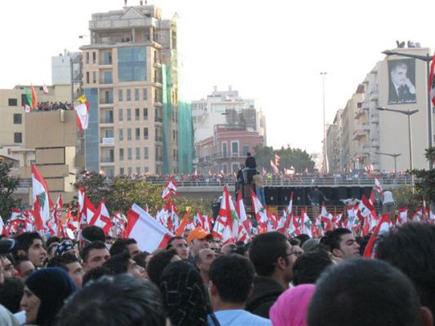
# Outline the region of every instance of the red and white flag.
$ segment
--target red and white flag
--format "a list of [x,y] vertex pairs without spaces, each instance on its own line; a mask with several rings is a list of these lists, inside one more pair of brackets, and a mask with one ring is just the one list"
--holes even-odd
[[37,230],[39,230],[40,225],[38,224],[42,222],[42,227],[45,226],[50,217],[50,208],[54,207],[50,196],[50,192],[48,187],[42,175],[36,166],[32,166],[31,171],[32,169],[32,193],[33,205],[38,207],[37,217],[42,219],[38,221]]
[[432,59],[431,68],[430,66],[429,84],[429,94],[433,105],[435,106],[435,85],[434,81],[435,75],[435,52],[434,55]]
[[75,110],[77,114],[77,116],[76,120],[78,128],[82,131],[87,129],[88,128],[89,118],[89,103],[86,98],[84,94],[78,99],[80,103],[80,104],[74,107]]
[[48,88],[44,83],[42,87],[43,89],[43,94],[47,95],[48,93],[49,95],[49,91]]
[[408,209],[409,208],[405,207],[399,210],[398,211],[398,217],[397,224],[405,224],[408,220]]
[[275,155],[275,164],[278,168],[280,165],[280,158],[276,153]]
[[165,247],[170,238],[175,236],[153,218],[139,206],[137,204],[133,204],[132,208],[127,213],[127,219],[128,219],[126,231],[126,237],[135,239],[141,251],[145,251],[152,252],[156,249]]
[[167,184],[162,193],[162,199],[166,199],[170,198],[171,195],[178,195],[177,191],[178,187],[174,180],[172,178]]
[[389,213],[385,213],[382,217],[374,231],[372,236],[370,238],[365,250],[364,255],[365,258],[373,258],[375,253],[376,245],[379,236],[387,233],[390,229],[391,225],[391,221]]
[[278,168],[272,160],[270,160],[270,164],[274,173],[277,174],[279,174],[279,170]]
[[106,235],[107,235],[113,224],[112,220],[108,211],[105,204],[104,199],[102,199],[99,205],[97,210],[93,216],[89,223],[90,226],[94,225],[95,226],[101,227],[104,231]]
[[382,195],[382,187],[380,182],[378,178],[375,178],[375,187],[379,194]]

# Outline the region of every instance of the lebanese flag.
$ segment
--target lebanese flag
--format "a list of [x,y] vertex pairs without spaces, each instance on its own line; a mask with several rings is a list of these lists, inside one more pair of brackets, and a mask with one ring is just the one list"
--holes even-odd
[[247,216],[246,211],[243,200],[243,196],[241,191],[238,192],[238,193],[236,205],[236,212],[240,219],[240,221],[248,232],[248,234],[250,233],[249,226],[249,221]]
[[77,219],[75,220],[80,221],[81,219],[81,215],[84,209],[84,203],[86,194],[85,193],[85,189],[81,187],[79,187],[78,190],[78,196],[77,204],[78,202],[77,215]]
[[0,215],[0,221],[1,235],[6,235],[8,236],[9,234],[7,229],[4,224],[3,219]]
[[82,211],[81,217],[80,224],[81,229],[83,229],[92,219],[96,211],[96,210],[91,201],[86,197],[84,199],[84,205]]
[[251,188],[251,200],[253,209],[258,223],[258,227],[259,233],[261,233],[265,232],[267,228],[268,218],[267,213],[265,209]]
[[375,187],[379,194],[382,195],[382,187],[380,182],[378,178],[375,178]]
[[409,208],[405,207],[399,210],[398,211],[398,219],[397,224],[405,224],[408,220],[408,209]]
[[270,160],[270,164],[274,173],[277,174],[279,174],[279,170],[278,168],[272,160]]
[[42,221],[42,226],[45,226],[50,217],[50,208],[54,207],[51,199],[49,189],[42,175],[36,167],[37,166],[31,166],[32,176],[32,197],[34,206],[38,200],[39,214]]
[[280,158],[276,153],[275,156],[275,163],[276,167],[279,167],[280,163]]
[[433,57],[430,70],[429,81],[429,94],[433,105],[435,106],[435,85],[434,81],[435,69],[435,52]]
[[45,95],[49,94],[49,91],[46,85],[44,83],[42,87],[43,89],[43,94],[45,94]]
[[89,118],[89,103],[86,98],[84,94],[78,99],[80,103],[80,104],[74,107],[75,110],[77,114],[77,116],[76,120],[78,128],[82,131],[87,129],[88,128]]
[[174,235],[154,219],[151,215],[146,212],[137,204],[133,204],[132,208],[127,213],[127,219],[128,219],[126,231],[125,233],[127,238],[132,238],[136,240],[141,251],[153,252],[156,248],[164,248],[169,240]]
[[178,195],[177,191],[178,187],[174,180],[172,178],[167,184],[162,193],[162,199],[169,199],[172,194],[174,195]]
[[90,226],[94,225],[95,226],[101,227],[104,231],[106,236],[113,225],[113,223],[107,209],[105,204],[104,199],[102,199],[99,205],[97,210],[93,216],[89,223]]
[[365,258],[374,258],[374,255],[377,241],[379,236],[387,233],[390,229],[391,225],[391,221],[389,213],[385,213],[382,217],[375,229],[372,236],[370,238],[365,250],[364,255]]

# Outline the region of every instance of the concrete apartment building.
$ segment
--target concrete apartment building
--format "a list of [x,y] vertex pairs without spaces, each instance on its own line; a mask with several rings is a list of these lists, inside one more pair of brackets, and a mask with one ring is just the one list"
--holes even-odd
[[[410,168],[410,162],[408,132],[408,120],[406,114],[376,110],[380,107],[399,111],[418,110],[411,118],[411,127],[413,154],[413,168],[428,168],[428,163],[424,156],[425,150],[428,146],[428,107],[427,90],[428,78],[425,62],[397,55],[385,56],[383,61],[378,62],[369,73],[348,102],[346,108],[341,115],[343,128],[339,135],[342,139],[341,144],[341,158],[340,171],[370,169],[390,172],[394,171],[394,159],[384,154],[401,154],[397,159],[397,171],[404,171]],[[430,56],[430,48],[394,48],[395,52],[414,55]],[[411,84],[400,100],[400,88],[395,83],[399,70]],[[431,110],[431,118],[433,123],[433,110]]]
[[103,171],[107,176],[150,173],[155,174],[168,173],[191,172],[193,143],[188,141],[191,122],[190,108],[179,101],[176,15],[170,20],[162,20],[161,10],[151,5],[126,7],[121,10],[93,14],[89,26],[91,44],[82,47],[83,63],[83,90],[90,104],[90,122],[85,134],[85,146],[86,168],[93,171]]
[[240,97],[238,91],[229,86],[228,90],[220,91],[215,86],[212,93],[205,99],[192,101],[192,115],[194,130],[194,138],[196,143],[214,135],[214,126],[219,125],[228,124],[232,125],[239,124],[244,125],[248,131],[256,131],[263,137],[264,145],[266,145],[266,119],[261,110],[261,108],[257,107],[254,99],[244,99]]

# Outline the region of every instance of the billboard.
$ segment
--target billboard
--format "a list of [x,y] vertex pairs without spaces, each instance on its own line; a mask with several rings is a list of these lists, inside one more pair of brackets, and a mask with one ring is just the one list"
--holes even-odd
[[389,105],[404,104],[410,104],[417,103],[416,97],[415,68],[415,59],[403,59],[399,60],[389,60],[388,63],[389,88],[388,103]]

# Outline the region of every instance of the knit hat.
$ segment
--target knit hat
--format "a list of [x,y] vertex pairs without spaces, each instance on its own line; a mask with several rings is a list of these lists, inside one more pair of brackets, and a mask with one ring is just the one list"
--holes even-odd
[[66,298],[77,291],[77,288],[70,276],[62,269],[57,267],[47,268],[39,270],[31,274],[26,280],[25,284],[30,290],[34,294],[39,298],[41,302],[37,316],[36,324],[40,326],[45,326],[52,325],[57,314],[63,305]]
[[307,313],[310,302],[315,290],[315,286],[312,284],[303,284],[287,290],[282,294],[271,308],[270,311],[270,318],[274,326],[307,326]]

